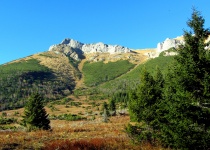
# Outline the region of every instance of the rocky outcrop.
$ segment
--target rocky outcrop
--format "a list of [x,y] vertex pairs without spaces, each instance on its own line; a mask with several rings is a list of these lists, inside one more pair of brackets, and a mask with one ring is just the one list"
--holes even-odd
[[85,54],[90,53],[108,53],[112,54],[119,53],[125,53],[130,52],[130,49],[122,46],[116,45],[108,45],[101,42],[100,43],[92,44],[85,44],[82,46],[82,50]]
[[[210,35],[209,36],[205,42],[208,43],[210,43]],[[210,44],[206,47],[206,49],[210,49]]]
[[173,47],[176,48],[180,45],[185,43],[184,42],[184,41],[182,37],[178,37],[174,39],[166,38],[167,39],[163,42],[161,42],[157,44],[157,53],[161,53],[163,51],[168,50],[168,49]]
[[72,39],[67,38],[69,39],[64,39],[60,44],[56,45],[52,45],[49,49],[49,51],[54,51],[60,53],[64,53],[64,54],[73,58],[76,60],[80,60],[81,59],[83,54],[96,53],[108,53],[112,54],[119,53],[127,53],[131,51],[129,48],[118,45],[111,45],[105,44],[101,42],[93,44],[85,44]]
[[[186,42],[184,42],[184,38],[183,36],[179,36],[173,39],[167,38],[165,38],[167,39],[163,42],[158,43],[157,46],[157,53],[161,53],[163,51],[167,50],[171,48],[176,48],[180,45],[182,45]],[[206,42],[210,42],[210,34],[209,36],[205,42],[208,43]],[[207,48],[206,46],[206,49],[210,49],[210,44]],[[172,55],[174,55],[173,53]]]
[[75,49],[71,47],[66,45],[67,44],[57,44],[59,45],[54,45],[49,48],[49,51],[54,51],[56,53],[60,53],[65,54],[65,55],[70,57],[76,60],[80,60],[80,56],[79,53],[77,53]]
[[68,39],[64,39],[60,44],[67,45],[70,47],[78,49],[82,49],[82,47],[84,44],[75,40],[67,38]]

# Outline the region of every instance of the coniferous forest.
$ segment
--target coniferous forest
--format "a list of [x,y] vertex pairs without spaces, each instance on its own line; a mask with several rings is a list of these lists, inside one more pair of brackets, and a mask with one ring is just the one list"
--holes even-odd
[[210,145],[210,89],[209,85],[210,81],[210,71],[209,67],[210,63],[210,52],[206,49],[210,44],[205,42],[209,34],[209,30],[204,28],[204,23],[205,21],[198,11],[193,10],[192,17],[186,24],[191,28],[191,31],[184,31],[184,36],[185,44],[179,47],[178,55],[174,57],[174,60],[164,77],[158,68],[155,75],[153,77],[145,68],[142,72],[141,77],[141,83],[137,89],[130,92],[130,100],[129,109],[133,120],[134,120],[140,123],[135,126],[129,125],[127,128],[128,133],[138,141],[149,141],[152,143],[160,142],[164,146],[176,149],[208,149]]

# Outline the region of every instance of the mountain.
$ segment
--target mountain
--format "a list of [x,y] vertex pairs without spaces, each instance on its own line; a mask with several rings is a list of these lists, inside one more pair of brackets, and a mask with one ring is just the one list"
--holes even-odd
[[111,54],[122,53],[127,53],[131,52],[131,49],[118,45],[111,45],[105,44],[101,42],[92,44],[84,44],[75,40],[67,38],[68,39],[64,39],[60,44],[50,46],[49,51],[53,51],[57,53],[64,53],[65,55],[70,57],[78,61],[79,60],[83,59],[85,54],[98,53],[107,53]]
[[[49,101],[59,99],[73,93],[77,89],[84,87],[92,87],[108,81],[113,80],[126,73],[137,65],[147,60],[149,58],[141,53],[119,45],[110,45],[101,43],[90,44],[86,44],[70,39],[65,39],[59,44],[51,46],[48,51],[42,53],[36,54],[4,64],[0,66],[0,110],[17,108],[24,106],[27,97],[34,92],[38,92],[44,95],[46,101]],[[87,68],[83,72],[83,68]],[[94,77],[95,81],[91,81]]]
[[180,44],[184,44],[183,38],[182,36],[172,39],[166,38],[166,40],[157,44],[157,48],[140,50],[135,50],[119,45],[111,45],[100,42],[98,43],[86,44],[69,38],[65,39],[60,43],[49,47],[49,50],[42,53],[36,54],[1,65],[0,66],[0,110],[17,108],[19,107],[23,107],[26,101],[28,96],[35,92],[41,93],[44,97],[46,102],[63,98],[71,94],[78,95],[84,95],[88,93],[110,96],[118,92],[122,92],[130,88],[135,88],[140,83],[139,76],[141,69],[145,66],[152,73],[158,65],[163,72],[164,72],[168,63],[170,63],[173,59],[173,55],[178,54],[176,49]]

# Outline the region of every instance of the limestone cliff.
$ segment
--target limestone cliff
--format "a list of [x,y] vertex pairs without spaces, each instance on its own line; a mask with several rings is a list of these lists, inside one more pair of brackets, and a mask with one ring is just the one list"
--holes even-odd
[[[171,48],[176,48],[180,45],[184,44],[185,42],[184,43],[184,38],[183,36],[179,36],[177,37],[172,39],[170,38],[166,38],[166,40],[157,44],[157,50],[156,48],[157,53],[161,53],[163,51],[167,50]],[[206,41],[206,42],[210,42],[210,35],[207,40]],[[209,45],[208,47],[205,48],[208,49],[210,48],[210,47]]]
[[64,39],[60,44],[50,46],[49,51],[53,51],[57,53],[63,53],[66,55],[71,57],[76,60],[80,60],[81,59],[83,54],[98,53],[108,53],[112,54],[121,53],[127,53],[131,51],[132,50],[128,48],[123,46],[117,45],[111,45],[105,44],[101,42],[92,44],[85,44],[72,39],[66,38],[68,39]]
[[161,53],[161,52],[169,49],[173,47],[176,48],[180,45],[183,44],[184,44],[183,36],[178,37],[173,39],[169,38],[166,38],[166,40],[157,44],[157,53]]

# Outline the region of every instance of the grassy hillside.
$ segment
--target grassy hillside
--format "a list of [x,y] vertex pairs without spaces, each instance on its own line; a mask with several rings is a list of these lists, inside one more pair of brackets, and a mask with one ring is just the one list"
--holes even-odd
[[109,81],[114,79],[118,77],[123,74],[124,74],[134,67],[135,65],[126,60],[120,60],[120,61],[104,63],[102,61],[100,62],[91,63],[87,62],[85,63],[83,68],[83,72],[85,79],[84,81],[87,86],[95,86],[101,83]]
[[[0,66],[0,110],[17,108],[23,106],[27,98],[31,93],[36,92],[43,94],[46,100],[51,100],[56,99],[62,97],[71,93],[74,88],[75,84],[75,77],[73,76],[74,72],[70,69],[74,67],[69,63],[68,58],[66,58],[70,66],[64,64],[60,62],[56,64],[54,60],[53,62],[57,65],[51,66],[49,64],[49,67],[46,65],[48,61],[46,60],[53,60],[57,57],[53,57],[50,55],[47,56],[43,55],[38,56],[34,56],[24,59],[3,65]],[[63,67],[65,71],[60,71]],[[41,60],[45,60],[45,62]],[[54,68],[58,68],[57,70]]]
[[[0,66],[0,110],[17,108],[23,106],[28,96],[32,93],[37,91],[45,96],[45,99],[48,100],[58,99],[71,94],[71,91],[75,90],[75,86],[78,81],[80,81],[81,73],[78,69],[78,63],[62,54],[57,54],[53,52],[47,52],[39,54],[30,56],[20,60]],[[131,63],[127,60],[120,60],[118,61],[105,63],[101,62],[85,62],[82,71],[85,85],[92,88],[88,89],[96,88],[94,90],[95,92],[97,88],[97,93],[101,92],[109,95],[118,91],[124,91],[130,87],[134,88],[140,83],[139,76],[141,71],[144,66],[153,74],[157,65],[163,72],[165,72],[167,64],[173,60],[173,57],[169,56],[165,57],[163,56],[153,59],[151,59],[145,63],[137,66]]]
[[143,64],[138,65],[138,66],[129,72],[123,75],[116,79],[99,86],[98,88],[105,93],[111,94],[116,92],[118,91],[122,91],[126,90],[130,88],[135,88],[140,82],[140,74],[143,67],[144,67],[152,74],[154,74],[157,66],[158,67],[159,67],[163,74],[165,73],[167,69],[167,65],[171,63],[172,62],[174,57],[172,56],[165,56],[167,57],[161,56],[163,57],[159,57],[152,59],[149,60]]
[[[137,66],[125,60],[107,63],[100,62],[92,63],[85,63],[83,69],[83,73],[86,85],[93,86],[79,89],[80,90],[84,90],[83,96],[78,96],[75,93],[62,99],[62,96],[69,95],[71,90],[75,89],[75,84],[78,80],[75,70],[78,71],[82,71],[77,69],[77,64],[65,56],[48,53],[36,55],[31,57],[5,65],[0,65],[0,99],[1,109],[19,107],[23,106],[28,95],[37,90],[51,100],[56,98],[61,100],[48,102],[45,108],[51,121],[52,131],[36,131],[28,133],[22,131],[23,129],[19,124],[23,114],[23,108],[14,110],[0,111],[0,116],[6,116],[1,118],[2,121],[9,120],[12,116],[15,123],[0,125],[1,130],[11,129],[16,131],[14,132],[2,132],[0,143],[0,148],[16,148],[23,149],[27,148],[36,149],[55,149],[63,146],[77,144],[78,147],[86,145],[93,145],[94,148],[99,147],[107,149],[151,149],[152,146],[148,143],[146,143],[139,145],[133,145],[127,135],[124,131],[125,125],[129,123],[130,119],[125,108],[127,96],[125,92],[128,88],[137,86],[140,83],[139,78],[141,70],[144,66],[153,74],[157,65],[164,73],[167,68],[166,65],[173,61],[173,57],[160,57],[153,59],[151,59],[143,64]],[[103,118],[103,106],[104,102],[109,103],[108,99],[114,95],[117,95],[116,103],[117,113],[124,112],[126,113],[122,116],[115,116],[109,117],[109,122],[107,123],[102,122]],[[164,148],[158,147],[156,149],[162,149]],[[85,90],[93,90],[89,92]],[[78,120],[76,121],[69,121],[71,120]],[[11,140],[7,140],[11,137]]]
[[161,57],[157,57],[149,60],[143,64],[139,65],[135,70],[133,70],[127,74],[126,73],[123,77],[122,75],[122,79],[132,79],[139,78],[139,75],[143,67],[144,67],[152,74],[156,73],[155,72],[156,67],[159,67],[160,69],[163,73],[163,74],[165,73],[167,69],[167,65],[171,63],[172,62],[174,57],[172,56],[163,57],[165,56]]

